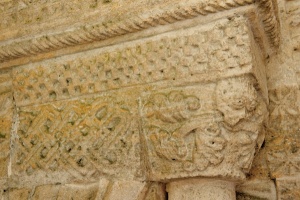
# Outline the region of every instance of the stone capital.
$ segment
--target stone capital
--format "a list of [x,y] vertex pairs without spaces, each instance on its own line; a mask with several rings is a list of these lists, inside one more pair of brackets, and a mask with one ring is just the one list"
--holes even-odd
[[[208,45],[207,51],[195,55],[202,58],[205,54],[206,62],[203,58],[196,62],[189,63],[189,54],[181,54],[180,65],[187,66],[191,73],[183,78],[175,81],[173,87],[162,86],[143,92],[140,99],[142,123],[142,134],[145,163],[149,179],[156,181],[168,181],[179,178],[198,177],[220,177],[235,180],[243,180],[250,169],[254,157],[264,141],[264,132],[265,124],[268,113],[267,109],[268,99],[265,70],[262,56],[257,52],[262,51],[254,38],[248,25],[248,21],[242,16],[236,16],[232,19],[216,21],[210,24],[202,25],[207,27],[207,31],[197,35],[196,31],[187,37],[198,37],[198,43],[207,32],[208,37],[201,44],[191,43],[190,49],[202,50]],[[222,42],[218,43],[217,38],[222,34]],[[176,49],[180,47],[172,46]],[[238,51],[243,53],[238,55]],[[235,32],[236,28],[240,31]]]
[[257,82],[253,76],[248,75],[226,78],[207,85],[201,85],[178,90],[171,90],[149,95],[144,106],[143,126],[146,146],[147,150],[146,157],[146,162],[150,171],[149,176],[151,180],[160,181],[181,178],[202,176],[207,177],[220,177],[238,180],[244,179],[247,172],[249,172],[254,156],[261,146],[264,139],[264,125],[267,115],[266,103],[255,86]]
[[[3,149],[12,148],[12,154],[1,159],[10,163],[6,171],[0,164],[0,177],[9,177],[16,186],[31,183],[28,187],[35,187],[42,192],[46,188],[54,188],[58,197],[63,187],[71,191],[78,186],[67,186],[71,182],[97,181],[104,177],[103,187],[116,192],[108,195],[113,199],[123,198],[123,188],[129,187],[128,194],[134,199],[163,192],[165,182],[173,199],[177,199],[177,192],[183,193],[191,187],[196,192],[185,197],[194,199],[201,192],[204,200],[217,189],[228,199],[234,199],[236,183],[245,180],[251,168],[253,160],[263,143],[268,112],[269,97],[265,65],[268,57],[278,50],[280,38],[277,11],[274,0],[143,0],[136,1],[120,0],[87,0],[83,3],[77,0],[61,1],[52,0],[32,2],[28,0],[17,1],[5,0],[0,3],[0,85],[0,109],[0,125],[4,127],[2,135]],[[37,187],[45,183],[61,185]],[[92,191],[100,184],[91,184]],[[109,179],[127,180],[120,182]],[[131,180],[133,185],[127,184]],[[135,193],[129,191],[137,189]]]
[[[251,166],[254,155],[260,147],[264,137],[264,120],[267,113],[266,105],[268,101],[265,71],[261,47],[253,34],[247,14],[242,13],[236,14],[228,13],[227,17],[218,18],[200,23],[196,20],[185,29],[176,29],[150,37],[75,54],[12,68],[15,105],[19,108],[20,124],[18,134],[17,152],[14,156],[12,167],[15,174],[31,173],[37,167],[35,158],[26,160],[27,156],[33,154],[41,163],[54,162],[53,176],[57,177],[56,171],[60,171],[61,157],[48,161],[49,152],[62,152],[76,168],[82,179],[89,175],[88,172],[112,174],[112,169],[118,170],[117,177],[143,178],[144,173],[146,179],[152,181],[168,181],[174,179],[200,176],[207,177],[220,177],[238,180],[244,179]],[[48,139],[39,141],[45,147],[36,152],[39,137],[46,132]],[[40,170],[41,174],[51,170],[45,163]],[[79,139],[74,142],[71,133],[76,133]],[[61,119],[59,126],[55,126],[57,118]],[[22,151],[25,147],[27,152]],[[43,127],[38,129],[33,127]]]

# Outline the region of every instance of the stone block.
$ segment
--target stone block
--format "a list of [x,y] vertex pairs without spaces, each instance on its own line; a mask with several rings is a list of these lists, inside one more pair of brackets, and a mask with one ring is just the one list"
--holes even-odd
[[214,199],[219,200],[228,200],[235,199],[235,195],[234,184],[231,182],[209,179],[185,179],[185,180],[171,182],[171,183],[167,184],[168,199],[171,200],[189,200],[193,199],[202,200]]
[[206,84],[181,88],[176,88],[154,91],[145,92],[142,99],[142,119],[143,139],[146,149],[145,161],[149,170],[148,173],[150,180],[163,180],[182,177],[207,176],[218,176],[241,179],[245,178],[244,172],[249,172],[256,149],[260,147],[264,138],[263,129],[263,124],[267,113],[265,103],[254,87],[255,81],[250,77],[240,77],[224,79],[216,83]]
[[145,194],[147,188],[146,187],[146,183],[131,181],[117,181],[112,184],[110,189],[107,194],[106,193],[105,199],[112,200],[121,200],[125,199],[130,200],[137,200],[143,197]]
[[12,128],[13,116],[13,109],[12,86],[12,82],[10,74],[10,71],[0,71],[0,179],[3,178],[7,177],[8,173],[8,163],[10,152],[10,137]]
[[10,189],[9,192],[9,199],[14,200],[24,200],[29,199],[31,193],[31,189],[25,188],[18,189],[16,188],[12,188],[14,189]]
[[70,185],[67,185],[61,186],[56,199],[59,200],[70,200],[68,199],[77,200],[95,200],[99,189],[99,184],[97,183],[94,183],[92,184]]
[[299,131],[291,133],[283,131],[272,129],[268,135],[270,136],[268,140],[265,141],[268,146],[267,153],[267,160],[270,173],[272,177],[277,178],[294,175],[299,175],[300,173],[299,167],[300,163],[299,154],[299,142],[300,140],[299,135]]
[[26,186],[21,186],[20,184],[18,188],[14,188],[6,189],[9,187],[0,187],[0,197],[5,200],[7,199],[16,200],[30,199],[35,200],[53,199],[62,200],[120,200],[124,199],[129,200],[164,200],[166,195],[165,194],[165,189],[164,185],[160,183],[149,182],[127,181],[114,179],[110,180],[102,177],[101,176],[100,181],[94,182],[86,182],[67,184],[57,184],[35,185],[29,186],[30,184]]
[[114,89],[137,85],[151,84],[155,83],[169,85],[188,84],[186,83],[214,80],[223,77],[238,75],[246,73],[258,73],[264,67],[256,66],[254,56],[251,52],[252,39],[247,26],[247,20],[241,16],[236,16],[229,19],[222,19],[207,24],[170,32],[132,42],[91,51],[65,56],[45,62],[39,62],[14,68],[13,70],[16,105],[21,106],[37,103],[42,103],[77,97],[86,94],[91,94]]
[[294,176],[296,177],[287,177],[276,179],[277,192],[278,194],[278,199],[283,200],[293,200],[300,199],[300,177]]
[[45,177],[58,181],[77,180],[97,180],[99,176],[103,174],[115,177],[131,179],[141,177],[140,158],[139,133],[137,117],[137,104],[136,97],[125,91],[124,93],[113,92],[92,97],[82,98],[78,100],[56,102],[49,104],[21,107],[19,110],[19,115],[20,123],[17,134],[18,138],[15,142],[14,155],[12,161],[12,174],[29,178],[42,183]]
[[[293,1],[287,1],[285,7],[286,5],[286,20],[285,22],[289,25],[287,26],[288,30],[284,30],[287,31],[290,33],[290,37],[289,38],[291,41],[294,55],[293,58],[294,59],[299,62],[300,58],[299,59],[300,51],[300,34],[299,36],[300,30],[300,23],[299,19],[300,13],[300,2],[295,0]],[[298,65],[297,68],[299,70],[298,64],[296,62],[295,65]]]
[[59,190],[61,186],[59,185],[41,185],[43,186],[39,186],[34,189],[34,194],[33,192],[31,200],[41,200],[45,199],[50,200],[56,200],[58,195]]
[[107,193],[108,188],[111,187],[111,182],[109,180],[102,178],[101,178],[99,182],[99,186],[96,198],[94,199],[99,200],[100,200],[104,199]]
[[10,112],[4,117],[0,117],[0,178],[4,178],[7,177],[8,173],[8,166],[10,151],[10,136],[12,125],[12,112]]
[[10,198],[8,198],[9,190],[8,183],[7,179],[0,179],[0,199],[2,200],[6,200]]
[[273,181],[268,179],[253,179],[245,182],[241,184],[237,185],[236,190],[237,196],[237,200],[249,200],[253,199],[266,200],[276,200],[277,198],[276,189],[275,185]]
[[165,200],[166,198],[166,193],[164,184],[155,182],[148,184],[148,189],[145,197],[144,200]]
[[269,167],[271,176],[275,178],[280,178],[280,177],[296,175],[300,173],[299,167],[300,163],[299,155],[300,151],[300,134],[299,130],[300,104],[299,105],[300,93],[296,87],[289,87],[283,86],[275,90],[272,90],[269,92],[270,96],[270,121],[268,130],[266,136],[266,147],[268,167]]

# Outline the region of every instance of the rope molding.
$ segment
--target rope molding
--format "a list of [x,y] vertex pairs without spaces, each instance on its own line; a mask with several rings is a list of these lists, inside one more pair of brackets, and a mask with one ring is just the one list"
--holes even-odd
[[[144,13],[138,16],[135,16],[129,19],[117,22],[112,22],[109,27],[102,24],[90,25],[72,30],[50,35],[45,35],[40,37],[27,39],[17,42],[13,42],[9,44],[0,45],[0,63],[1,63],[18,58],[31,56],[52,51],[61,49],[66,47],[90,43],[95,41],[99,41],[118,36],[143,30],[152,27],[169,24],[186,19],[193,18],[200,15],[206,15],[238,7],[255,3],[255,0],[213,0],[208,3],[194,1],[185,6],[172,5],[165,9],[161,9],[156,12]],[[274,12],[274,8],[271,0],[256,0],[259,9],[262,16],[262,23],[264,24],[266,33],[269,37],[272,46],[277,47],[279,42],[278,24]]]
[[257,4],[258,2],[258,7],[260,11],[260,15],[262,19],[262,23],[264,24],[264,28],[266,33],[269,38],[270,42],[272,46],[277,47],[279,46],[280,37],[279,36],[279,23],[276,14],[275,15],[276,11],[274,4],[272,0],[256,0]]

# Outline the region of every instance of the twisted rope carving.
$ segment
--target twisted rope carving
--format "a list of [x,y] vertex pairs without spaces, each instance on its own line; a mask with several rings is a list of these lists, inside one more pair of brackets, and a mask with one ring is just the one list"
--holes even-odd
[[[78,28],[74,30],[53,35],[48,35],[36,38],[29,39],[0,46],[0,63],[21,57],[25,57],[56,50],[71,46],[89,43],[95,41],[99,41],[118,36],[143,30],[152,27],[173,23],[180,20],[192,18],[201,15],[206,15],[229,9],[254,3],[255,0],[211,0],[207,2],[192,1],[188,4],[178,6],[178,4],[172,6],[168,5],[166,9],[160,10],[154,14],[152,13],[148,13],[133,17],[129,19],[120,22],[112,23],[109,27],[101,24],[87,26],[83,28]],[[277,34],[273,32],[277,27],[276,19],[273,15],[272,4],[271,0],[257,0],[261,9],[264,11],[264,17],[263,21],[266,26],[266,30],[270,36],[271,40],[274,40],[275,47],[278,39]]]
[[279,36],[279,32],[278,21],[275,14],[275,8],[272,0],[256,0],[257,3],[260,10],[260,14],[262,18],[262,22],[264,25],[264,27],[265,31],[269,38],[270,42],[273,47],[278,47],[279,45],[280,38]]

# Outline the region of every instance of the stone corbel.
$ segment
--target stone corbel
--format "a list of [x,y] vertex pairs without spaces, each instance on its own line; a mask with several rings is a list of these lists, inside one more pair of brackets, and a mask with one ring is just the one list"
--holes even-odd
[[[188,88],[180,88],[180,90],[169,90],[155,94],[149,96],[144,107],[144,130],[145,140],[147,144],[148,167],[150,171],[149,175],[150,179],[157,181],[167,180],[179,178],[200,176],[228,178],[234,180],[241,180],[245,179],[245,173],[249,172],[255,153],[260,147],[264,139],[264,124],[267,113],[266,103],[255,87],[257,82],[253,76],[249,75],[242,75],[244,76],[225,78],[214,83],[195,86]],[[201,92],[206,93],[201,96]],[[209,108],[207,104],[211,104]]]
[[[234,68],[227,62],[231,57],[226,58],[219,66],[217,73],[213,70],[207,70],[206,79],[199,78],[197,83],[191,84],[183,83],[176,87],[170,87],[144,93],[141,99],[141,108],[145,161],[148,177],[151,181],[162,181],[168,183],[167,188],[170,199],[193,199],[198,195],[199,199],[205,199],[209,196],[216,193],[229,199],[234,199],[235,184],[246,179],[247,174],[251,168],[252,161],[264,141],[264,129],[268,113],[267,108],[268,100],[265,77],[263,59],[257,52],[259,48],[245,23],[244,18],[232,19],[236,24],[231,27],[231,22],[217,25],[218,29],[224,29],[226,34],[230,33],[233,27],[245,27],[248,37],[239,32],[235,37],[246,39],[243,44],[249,45],[250,51],[245,51],[242,60],[249,58],[251,64],[246,67],[241,64]],[[223,48],[223,52],[233,48],[237,51],[241,51],[243,47],[239,45],[240,41],[236,39],[236,43],[231,43],[225,40],[223,44],[230,46]],[[207,41],[212,49],[217,44],[212,41]],[[188,188],[192,188],[193,192],[187,193]],[[197,65],[190,67],[197,69]],[[218,199],[216,195],[211,199]],[[213,56],[218,57],[218,53]],[[216,192],[216,190],[224,192]]]
[[[166,182],[171,199],[194,199],[193,194],[204,194],[198,198],[204,199],[216,189],[229,199],[233,198],[235,191],[235,182],[246,180],[246,173],[250,170],[253,158],[261,146],[264,136],[264,123],[267,113],[266,105],[268,101],[264,67],[258,44],[252,34],[248,18],[243,15],[233,14],[226,18],[217,19],[180,30],[174,30],[170,32],[124,44],[59,58],[40,63],[35,63],[14,68],[12,74],[16,106],[20,107],[20,124],[18,136],[31,145],[36,145],[33,136],[45,130],[54,140],[43,140],[45,147],[37,154],[31,148],[27,155],[35,154],[40,162],[44,162],[49,154],[47,149],[54,149],[50,141],[58,141],[57,145],[76,167],[85,179],[91,170],[88,164],[95,155],[100,158],[96,168],[92,168],[96,173],[100,169],[105,172],[114,174],[118,170],[118,178],[124,175],[135,177],[135,172],[139,158],[139,150],[124,151],[128,145],[124,145],[123,135],[140,132],[141,144],[135,139],[127,139],[129,144],[134,140],[134,145],[129,145],[142,149],[143,169],[146,174],[145,180],[151,181]],[[23,141],[19,139],[12,166],[14,173],[31,173],[36,165],[34,159],[23,162],[26,157],[23,150]],[[112,145],[113,150],[109,151],[106,147],[101,148],[88,142],[94,141],[95,136],[88,128],[96,130],[100,127],[106,135],[119,134],[121,145]],[[69,128],[77,132],[83,143],[87,142],[89,148],[81,150],[81,143],[76,144],[70,141],[65,141],[62,146],[58,145],[61,139],[66,138],[61,133]],[[99,93],[103,94],[86,101],[86,105],[92,105],[87,112],[82,100],[70,101],[69,99]],[[186,197],[182,198],[175,193],[173,189],[184,194],[185,188],[192,184],[196,193],[186,193]],[[60,166],[55,161],[53,167],[45,164],[40,171],[47,173],[48,167],[58,171]],[[33,120],[42,117],[38,122],[43,129],[29,129]],[[64,119],[60,128],[51,128],[56,118]],[[87,121],[81,121],[80,115],[84,115],[88,112]],[[32,87],[32,80],[40,81],[38,87]],[[71,109],[65,109],[68,105],[76,107],[78,114]],[[76,151],[80,149],[82,157],[78,158]],[[52,113],[48,117],[44,117],[44,113]],[[94,80],[95,77],[97,81],[88,82],[83,80]],[[117,116],[107,115],[109,111]],[[112,137],[111,144],[116,142]],[[122,152],[117,157],[116,152]],[[70,76],[71,72],[77,76]],[[110,120],[103,120],[107,116]],[[74,148],[77,144],[80,148]],[[42,104],[31,107],[35,104]]]
[[[20,138],[15,145],[16,150],[12,158],[12,172],[18,175],[30,174],[37,165],[34,159],[22,162],[28,156],[35,155],[42,164],[47,158],[48,150],[57,147],[69,160],[75,173],[86,179],[92,170],[97,174],[114,175],[118,178],[138,178],[148,181],[166,182],[170,200],[196,199],[235,199],[235,183],[244,181],[251,167],[253,159],[263,143],[265,123],[268,113],[267,109],[268,99],[264,61],[268,46],[274,48],[278,46],[278,25],[272,0],[203,0],[199,1],[189,0],[184,3],[178,0],[170,1],[165,0],[157,5],[151,4],[147,12],[145,4],[127,4],[125,0],[118,9],[122,13],[116,21],[105,23],[109,16],[102,16],[102,21],[98,22],[97,16],[92,16],[97,19],[79,27],[68,27],[72,20],[56,31],[34,35],[25,35],[15,40],[16,34],[10,38],[0,34],[0,38],[5,38],[0,44],[0,68],[12,67],[14,98],[20,117],[20,125],[15,137]],[[34,136],[41,132],[47,132],[49,137],[40,141],[45,147],[39,152],[30,147],[25,150],[25,144],[32,146],[37,145]],[[54,159],[53,166],[46,164],[38,166],[41,172],[50,176],[53,171],[62,169]],[[77,132],[80,143],[75,144],[71,141],[60,141],[66,138],[62,133]],[[55,127],[52,122],[62,118],[61,127]],[[41,129],[30,128],[34,120],[40,125]],[[99,3],[105,11],[110,11],[110,6]],[[101,146],[103,141],[111,144],[110,149]],[[126,13],[136,7],[139,12]],[[58,57],[41,62],[36,61],[54,57]],[[203,17],[213,13],[218,13],[211,17]],[[81,157],[77,157],[76,151],[80,151]],[[28,27],[37,27],[34,23]],[[83,100],[87,96],[95,96]]]

